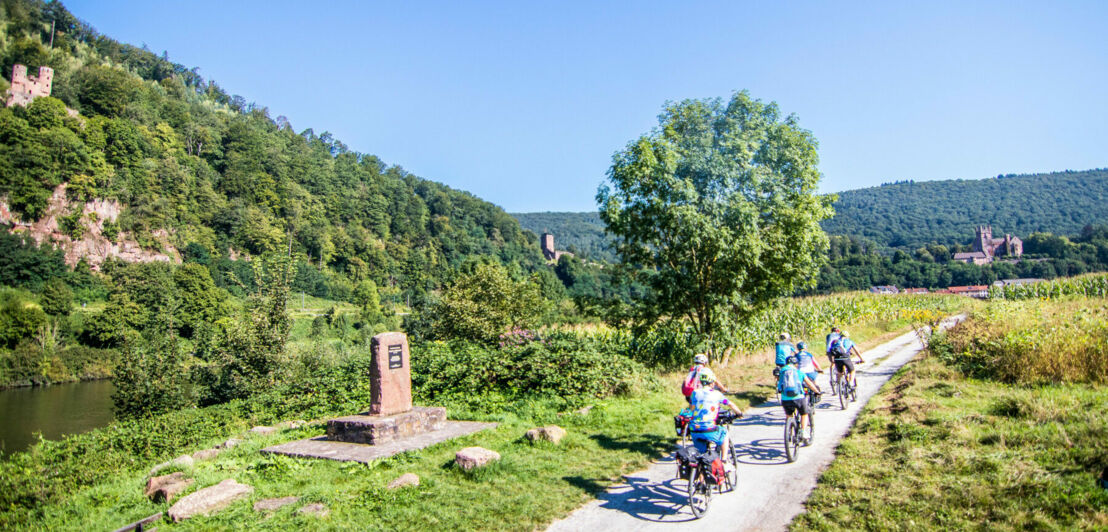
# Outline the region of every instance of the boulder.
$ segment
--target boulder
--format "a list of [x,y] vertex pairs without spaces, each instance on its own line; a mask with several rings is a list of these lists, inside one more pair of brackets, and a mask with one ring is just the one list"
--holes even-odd
[[275,427],[267,426],[256,426],[251,428],[249,432],[255,434],[264,436],[273,434],[277,432],[277,430]]
[[529,440],[534,441],[542,440],[549,441],[556,444],[566,435],[566,430],[556,425],[549,425],[542,427],[534,428],[527,431],[526,436]]
[[575,411],[576,414],[582,415],[586,415],[590,412],[593,407],[594,406],[590,405]]
[[323,503],[311,503],[300,508],[297,512],[301,514],[312,515],[319,517],[326,517],[329,513],[329,509]]
[[148,476],[152,476],[163,469],[173,466],[189,467],[193,465],[194,461],[192,457],[188,455],[182,455],[174,459],[157,465],[152,468],[148,474]]
[[299,502],[300,497],[296,496],[287,496],[289,497],[273,498],[260,500],[254,503],[253,509],[258,512],[275,511],[285,506]]
[[468,471],[480,467],[484,466],[501,458],[500,454],[494,451],[480,447],[467,447],[456,452],[455,463],[464,470]]
[[168,475],[158,476],[148,479],[144,493],[149,498],[155,502],[164,501],[168,502],[194,482],[194,479],[186,478],[183,472],[176,472]]
[[168,515],[175,523],[197,515],[209,515],[223,509],[233,502],[246,496],[253,491],[253,487],[245,484],[241,484],[232,479],[226,479],[218,484],[198,490],[182,498],[168,510]]
[[419,485],[420,481],[418,475],[411,473],[405,473],[388,484],[387,488],[391,490],[409,486],[415,487]]
[[210,449],[206,449],[195,452],[191,456],[194,461],[205,460],[213,458],[217,456],[222,450],[218,448],[212,448]]
[[218,447],[226,449],[232,448],[236,446],[242,442],[242,440],[235,438],[231,438],[222,443]]
[[290,421],[284,421],[277,424],[277,428],[288,429],[294,429],[299,428],[307,424],[307,422],[302,420],[294,420]]

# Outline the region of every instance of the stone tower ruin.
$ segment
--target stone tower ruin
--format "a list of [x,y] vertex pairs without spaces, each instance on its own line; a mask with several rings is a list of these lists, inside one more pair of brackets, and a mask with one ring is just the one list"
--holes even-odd
[[12,67],[11,85],[6,103],[7,108],[16,105],[27,106],[35,97],[50,96],[52,87],[53,69],[45,66],[39,67],[38,76],[28,76],[26,65],[17,64]]

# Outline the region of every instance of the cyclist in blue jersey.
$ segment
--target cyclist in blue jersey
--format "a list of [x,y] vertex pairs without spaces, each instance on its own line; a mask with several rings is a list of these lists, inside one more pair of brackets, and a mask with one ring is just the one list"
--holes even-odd
[[787,333],[780,333],[779,340],[775,345],[775,363],[778,369],[786,364],[787,357],[796,354],[797,350],[790,340],[790,335]]
[[741,418],[743,413],[736,406],[725,398],[722,393],[713,387],[715,380],[714,375],[710,372],[702,372],[699,377],[701,386],[691,394],[691,401],[694,415],[689,427],[692,440],[698,451],[702,453],[707,452],[710,443],[714,443],[718,447],[724,447],[720,451],[724,464],[729,464],[728,458],[731,451],[728,445],[723,445],[727,440],[727,429],[716,424],[716,420],[722,406],[727,406]]
[[807,346],[805,342],[800,342],[796,345],[799,350],[796,356],[797,358],[797,368],[807,377],[813,382],[816,382],[818,373],[822,373],[822,369],[811,352],[807,351]]
[[830,333],[825,337],[826,351],[826,355],[832,372],[830,376],[831,384],[831,395],[836,395],[836,388],[834,370],[835,366],[834,359],[834,355],[832,348],[836,340],[837,340],[841,337],[841,333],[839,327],[833,326]]
[[857,356],[859,363],[865,363],[856,345],[849,337],[849,333],[843,331],[840,337],[834,341],[832,348],[833,352],[836,371],[844,374],[845,378],[850,379],[856,388],[857,384],[855,373],[855,367],[851,355]]
[[789,356],[786,360],[786,364],[781,370],[778,379],[777,390],[780,395],[781,403],[785,410],[786,418],[799,410],[800,416],[801,438],[806,442],[811,440],[811,432],[806,430],[808,417],[810,410],[806,396],[806,390],[816,393],[821,393],[820,388],[811,380],[801,373],[797,366],[797,356]]

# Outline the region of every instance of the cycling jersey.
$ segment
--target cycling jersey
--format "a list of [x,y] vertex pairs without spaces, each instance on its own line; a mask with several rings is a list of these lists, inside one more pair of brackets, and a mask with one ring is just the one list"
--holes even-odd
[[776,349],[776,354],[775,363],[777,366],[781,366],[785,365],[787,357],[796,353],[796,348],[791,342],[781,341],[776,343],[775,347]]
[[723,394],[717,390],[709,388],[700,388],[691,394],[691,402],[693,406],[694,414],[690,427],[692,432],[697,433],[715,432],[718,427],[716,420],[722,406],[730,404]]
[[[782,401],[786,401],[805,397],[805,394],[803,381],[805,377],[795,366],[788,365],[781,369],[777,387],[777,391],[782,394]],[[786,387],[786,384],[790,378],[795,378],[798,382],[798,390],[794,393],[789,393]]]
[[798,352],[797,356],[797,368],[804,373],[813,373],[816,371],[812,354],[806,350]]
[[840,333],[836,332],[831,332],[826,337],[826,352],[831,354],[833,342],[840,337]]

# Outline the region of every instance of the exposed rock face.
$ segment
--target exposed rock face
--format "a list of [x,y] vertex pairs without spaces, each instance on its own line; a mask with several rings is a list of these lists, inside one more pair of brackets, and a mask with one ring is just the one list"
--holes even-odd
[[[39,244],[52,243],[64,252],[66,264],[74,267],[83,257],[92,269],[98,271],[100,266],[106,259],[114,257],[129,262],[181,262],[178,251],[168,242],[169,233],[164,230],[155,230],[152,235],[158,240],[165,253],[144,249],[125,232],[120,233],[114,243],[103,235],[104,223],[117,221],[123,207],[117,201],[98,199],[82,204],[69,201],[66,195],[67,184],[63,183],[54,190],[42,218],[31,223],[20,220],[11,212],[6,200],[0,197],[0,223],[11,225],[13,233],[26,233]],[[76,240],[60,230],[59,220],[74,209],[81,209],[82,214],[81,223],[85,233]]]
[[253,509],[258,512],[265,512],[277,510],[285,506],[299,502],[300,497],[296,496],[288,496],[288,497],[264,499],[258,501],[254,504]]
[[225,508],[233,502],[246,496],[254,490],[252,486],[241,484],[232,479],[226,479],[218,484],[201,489],[182,498],[168,510],[169,517],[176,523],[197,515],[209,515]]
[[189,455],[182,455],[174,459],[157,465],[152,468],[147,475],[152,476],[161,470],[173,466],[191,467],[195,460]]
[[501,455],[495,451],[479,447],[467,447],[456,452],[455,463],[464,470],[468,471],[478,467],[482,467],[501,458]]
[[329,510],[323,503],[313,503],[301,507],[297,512],[301,514],[312,515],[319,517],[325,517],[329,514]]
[[186,478],[184,474],[180,472],[176,472],[168,475],[159,476],[148,479],[144,493],[145,496],[156,502],[163,501],[170,501],[194,482],[194,479]]
[[526,436],[529,440],[534,441],[542,440],[549,441],[556,444],[567,434],[564,429],[556,425],[550,425],[542,427],[534,428],[527,431]]
[[411,473],[405,473],[388,484],[387,488],[391,490],[409,486],[415,487],[419,485],[420,480],[417,474]]

